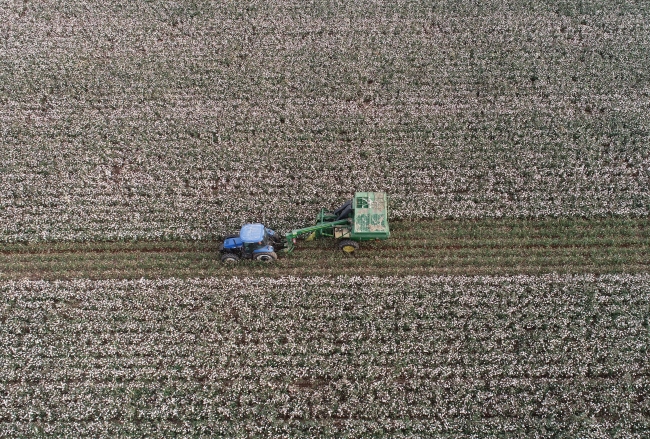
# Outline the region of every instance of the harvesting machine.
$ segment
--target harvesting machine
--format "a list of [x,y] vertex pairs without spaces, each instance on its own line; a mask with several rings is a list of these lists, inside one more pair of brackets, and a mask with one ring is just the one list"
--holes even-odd
[[388,239],[390,235],[388,220],[388,198],[385,192],[357,192],[354,197],[346,202],[337,209],[331,212],[323,209],[318,213],[314,225],[299,229],[292,230],[283,237],[274,231],[258,223],[243,225],[238,236],[227,236],[220,249],[222,262],[236,262],[240,259],[251,259],[268,262],[277,259],[277,251],[282,250],[288,253],[292,252],[298,239],[303,237],[307,240],[324,237],[333,238],[338,241],[338,248],[347,254],[351,254],[359,248],[359,242],[373,240],[381,240]]

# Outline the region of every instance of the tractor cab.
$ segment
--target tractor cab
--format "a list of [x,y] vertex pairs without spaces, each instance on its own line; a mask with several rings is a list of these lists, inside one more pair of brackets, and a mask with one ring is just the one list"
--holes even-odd
[[221,248],[222,262],[236,262],[240,259],[252,259],[265,262],[269,262],[278,258],[275,249],[278,245],[282,246],[282,239],[272,230],[259,223],[243,225],[238,236],[227,237],[224,242]]

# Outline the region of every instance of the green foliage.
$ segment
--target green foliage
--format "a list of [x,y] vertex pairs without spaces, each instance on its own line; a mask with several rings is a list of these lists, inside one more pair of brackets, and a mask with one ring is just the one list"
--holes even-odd
[[545,220],[519,220],[515,219],[447,221],[393,221],[391,238],[386,241],[361,243],[361,248],[353,258],[346,257],[337,249],[336,242],[330,239],[299,243],[295,254],[287,256],[281,253],[280,259],[269,265],[247,261],[234,266],[226,266],[221,263],[218,251],[220,241],[190,241],[114,242],[5,244],[0,249],[0,279],[61,279],[87,277],[95,279],[175,277],[186,278],[214,276],[253,276],[280,277],[289,274],[304,276],[336,274],[375,274],[385,276],[405,274],[534,274],[555,272],[568,273],[594,272],[603,273],[632,273],[649,271],[647,250],[650,246],[650,225],[647,218],[613,218],[589,220],[564,218]]

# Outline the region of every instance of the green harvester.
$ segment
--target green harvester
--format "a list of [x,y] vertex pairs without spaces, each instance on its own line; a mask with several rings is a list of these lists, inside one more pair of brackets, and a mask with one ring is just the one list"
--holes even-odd
[[338,247],[344,252],[350,254],[359,248],[359,242],[364,241],[389,239],[390,233],[388,218],[388,195],[383,192],[356,192],[353,199],[349,200],[337,209],[331,212],[321,209],[316,218],[314,226],[293,230],[286,234],[286,251],[291,252],[294,248],[297,239],[303,237],[307,240],[324,237],[329,237],[338,240]]

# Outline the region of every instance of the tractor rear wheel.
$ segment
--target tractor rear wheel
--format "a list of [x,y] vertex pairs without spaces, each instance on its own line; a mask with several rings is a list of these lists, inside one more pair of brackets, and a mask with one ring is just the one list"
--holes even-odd
[[277,259],[277,254],[274,252],[266,252],[262,253],[258,253],[254,255],[254,259],[257,261],[268,262],[266,263],[271,262]]
[[237,263],[239,260],[239,258],[236,254],[232,253],[226,253],[221,256],[221,260],[223,263],[230,264]]
[[341,240],[338,245],[340,250],[347,254],[353,254],[359,248],[359,244],[357,242],[347,239],[343,240]]

